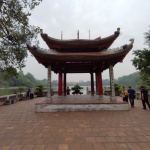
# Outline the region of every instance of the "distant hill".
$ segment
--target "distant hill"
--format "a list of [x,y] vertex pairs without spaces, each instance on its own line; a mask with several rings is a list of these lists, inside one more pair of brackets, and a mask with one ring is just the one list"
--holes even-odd
[[118,78],[119,79],[115,80],[116,83],[122,86],[128,87],[129,86],[130,86],[136,90],[137,90],[137,84],[139,83],[140,79],[140,77],[139,72],[135,72],[135,73],[128,75],[123,76]]
[[[21,71],[20,70],[18,77],[13,77],[10,79],[6,81],[3,80],[0,72],[0,87],[6,87],[4,86],[10,87],[14,87],[25,86],[29,88],[33,88],[36,87],[37,84],[43,84],[46,88],[47,86],[47,79],[40,80],[36,79],[35,78],[31,73],[27,73],[26,75]],[[115,79],[115,83],[119,84],[119,85],[127,87],[130,86],[132,86],[135,90],[137,85],[140,80],[140,76],[138,72],[135,72],[135,73],[128,75],[120,77],[117,79]],[[73,85],[77,84],[81,86],[90,86],[91,84],[91,82],[89,81],[80,81],[78,82],[67,82],[67,86],[75,86]],[[103,85],[104,86],[110,86],[110,80],[108,79],[104,79],[103,81],[102,79]],[[58,85],[58,81],[56,80],[54,80],[50,83],[52,83],[52,87],[57,87]]]
[[[135,73],[128,75],[123,76],[118,78],[119,79],[115,79],[115,83],[120,84],[118,85],[125,86],[127,89],[129,85],[130,86],[134,89],[137,90],[137,87],[136,89],[138,82],[139,84],[140,78],[139,72],[135,72]],[[81,86],[90,86],[91,84],[91,82],[89,81],[81,81],[83,82],[79,81],[81,82],[68,82],[67,84],[68,86],[72,86],[76,84],[80,85]],[[103,85],[104,86],[110,86],[110,80],[108,79],[104,79],[103,81],[102,79]],[[53,86],[53,81],[52,84]]]

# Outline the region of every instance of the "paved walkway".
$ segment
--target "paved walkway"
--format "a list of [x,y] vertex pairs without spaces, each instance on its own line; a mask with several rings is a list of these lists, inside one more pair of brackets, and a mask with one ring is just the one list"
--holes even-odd
[[41,101],[40,97],[33,100],[21,101],[11,105],[0,106],[0,150],[150,150],[150,110],[142,110],[142,105],[140,100],[135,100],[135,107],[128,111],[115,111],[83,112],[68,112],[46,113],[34,113],[34,103]]

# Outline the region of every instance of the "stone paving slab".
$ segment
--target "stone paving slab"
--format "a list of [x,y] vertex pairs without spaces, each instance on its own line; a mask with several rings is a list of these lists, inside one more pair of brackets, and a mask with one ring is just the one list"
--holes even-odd
[[10,105],[0,106],[0,150],[150,150],[150,110],[142,110],[142,102],[139,100],[135,100],[135,107],[127,111],[111,111],[71,112],[40,113],[34,113],[35,103],[43,101],[46,98],[38,98],[31,100],[21,101]]

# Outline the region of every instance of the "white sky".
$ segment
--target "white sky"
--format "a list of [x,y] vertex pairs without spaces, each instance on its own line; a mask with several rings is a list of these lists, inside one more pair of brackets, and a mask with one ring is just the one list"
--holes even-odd
[[[89,29],[90,31],[91,39],[94,39],[100,36],[103,38],[113,34],[119,26],[121,29],[121,34],[112,45],[110,48],[114,48],[119,47],[125,44],[130,44],[129,39],[134,38],[135,40],[133,49],[127,54],[122,63],[118,63],[114,68],[114,75],[115,79],[124,75],[128,75],[135,72],[135,68],[132,64],[131,60],[134,59],[133,50],[142,49],[147,46],[144,43],[144,33],[149,30],[150,22],[150,0],[95,0],[44,0],[41,4],[32,11],[32,15],[30,19],[30,24],[41,27],[40,28],[44,30],[42,31],[52,37],[60,39],[61,35],[61,31],[63,31],[63,39],[77,39],[77,30],[79,30],[81,39],[89,39]],[[47,78],[47,69],[36,61],[34,57],[31,56],[30,52],[26,61],[26,66],[23,70],[25,74],[29,72],[34,75],[34,77],[38,79],[42,79]],[[90,80],[90,74],[67,74],[67,81],[79,81],[81,80],[86,81]],[[48,47],[39,35],[40,47],[48,49]],[[102,77],[104,79],[109,79],[109,71],[107,70],[103,72]],[[58,80],[58,75],[52,73],[52,80]]]

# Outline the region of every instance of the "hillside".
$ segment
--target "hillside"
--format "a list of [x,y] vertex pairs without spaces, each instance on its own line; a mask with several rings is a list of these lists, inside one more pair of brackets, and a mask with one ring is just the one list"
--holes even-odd
[[120,77],[116,80],[115,81],[116,83],[122,86],[129,87],[127,86],[132,86],[132,89],[133,87],[136,91],[138,89],[136,88],[138,83],[139,83],[140,79],[140,76],[138,72],[135,72],[135,73],[128,75]]
[[[43,84],[46,88],[47,86],[47,79],[40,80],[36,79],[35,78],[31,73],[27,73],[26,76],[23,72],[19,72],[18,76],[17,77],[13,77],[6,81],[2,80],[2,77],[0,73],[1,78],[0,87],[15,87],[24,86],[29,88],[33,88],[38,84]],[[138,72],[135,72],[135,73],[128,75],[120,77],[117,79],[115,79],[115,83],[119,84],[119,85],[127,87],[130,86],[132,86],[135,90],[137,85],[140,80],[140,76]],[[67,85],[70,86],[75,86],[73,85],[77,84],[81,86],[90,86],[90,81],[82,81],[78,82],[67,82]],[[102,79],[103,85],[104,86],[109,86],[110,84],[110,83],[109,79],[104,79],[103,81]],[[52,86],[55,87],[58,85],[58,81],[57,80],[53,80],[52,82]]]

